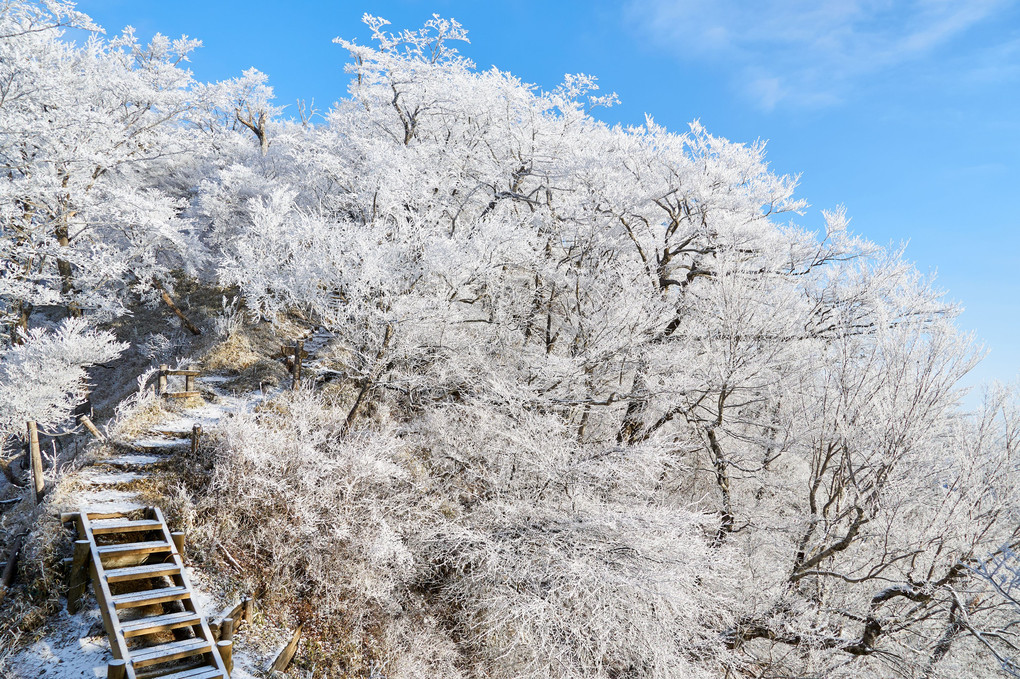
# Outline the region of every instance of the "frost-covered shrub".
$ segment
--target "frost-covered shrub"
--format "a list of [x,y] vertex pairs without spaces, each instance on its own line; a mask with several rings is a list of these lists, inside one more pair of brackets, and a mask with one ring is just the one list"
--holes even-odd
[[[223,430],[210,483],[192,521],[205,528],[206,538],[227,544],[268,597],[314,616],[319,627],[350,641],[332,649],[347,662],[374,662],[387,677],[429,676],[422,670],[455,672],[457,666],[471,666],[492,676],[546,676],[607,677],[636,672],[647,677],[700,676],[718,653],[713,644],[730,619],[723,584],[729,577],[723,550],[710,548],[712,518],[683,507],[655,506],[641,500],[631,478],[611,487],[594,483],[598,461],[562,461],[545,469],[543,483],[535,483],[538,467],[514,473],[494,463],[459,475],[446,465],[472,445],[484,457],[488,445],[532,434],[505,430],[506,421],[493,412],[488,425],[476,421],[476,435],[426,452],[425,441],[440,442],[449,418],[437,417],[417,430],[380,429],[341,437],[344,412],[303,390],[264,405],[258,413],[232,418]],[[429,661],[414,670],[413,656]]]
[[704,515],[638,505],[604,504],[582,501],[571,506],[556,507],[492,502],[476,510],[463,523],[447,525],[446,531],[427,535],[424,552],[437,570],[432,575],[439,598],[454,610],[457,632],[471,647],[488,677],[711,677],[708,665],[720,655],[719,634],[729,619],[723,586],[730,569],[722,554],[711,550]]
[[22,343],[0,353],[0,444],[9,436],[23,433],[26,420],[35,420],[42,426],[65,425],[72,410],[84,400],[88,392],[86,368],[113,360],[126,348],[125,344],[116,342],[112,334],[94,329],[83,319],[68,319],[50,332],[40,328],[30,331]]
[[399,614],[406,585],[412,578],[412,558],[402,539],[402,531],[421,522],[420,498],[414,496],[408,472],[400,462],[401,444],[391,433],[372,433],[356,439],[338,439],[343,414],[324,406],[315,395],[300,391],[266,405],[260,412],[231,418],[222,431],[214,471],[201,509],[212,514],[211,538],[223,540],[261,582],[271,598],[284,603],[292,598],[307,605],[319,619],[337,624],[355,638],[369,634],[378,623]]

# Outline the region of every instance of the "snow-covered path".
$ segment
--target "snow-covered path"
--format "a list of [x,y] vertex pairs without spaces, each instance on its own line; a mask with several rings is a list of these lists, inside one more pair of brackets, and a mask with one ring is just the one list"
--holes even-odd
[[[128,512],[144,508],[146,504],[138,492],[129,486],[150,477],[177,454],[190,448],[190,436],[194,425],[200,425],[204,433],[214,432],[221,422],[236,413],[250,412],[261,402],[280,390],[233,394],[219,388],[226,378],[217,374],[198,378],[198,383],[212,399],[194,407],[187,407],[151,427],[144,435],[117,445],[122,451],[111,457],[99,459],[77,472],[73,490],[65,495],[61,502],[86,512]],[[10,670],[17,679],[32,679],[50,677],[54,679],[99,678],[106,677],[106,666],[112,656],[99,611],[90,596],[79,612],[70,616],[64,607],[43,630],[45,634],[8,660]],[[215,615],[222,607],[210,592],[210,581],[200,573],[188,567],[187,571],[195,594],[195,600],[200,612],[208,617]],[[254,679],[255,658],[245,651],[244,634],[236,637],[233,679]]]

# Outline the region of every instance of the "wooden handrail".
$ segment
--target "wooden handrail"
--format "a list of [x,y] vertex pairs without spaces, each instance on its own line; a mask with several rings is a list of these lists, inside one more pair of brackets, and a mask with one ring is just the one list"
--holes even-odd
[[[168,366],[162,363],[159,367],[156,373],[158,379],[157,386],[157,394],[161,396],[178,397],[188,397],[200,394],[195,388],[195,378],[201,375],[201,371],[192,369],[172,369]],[[170,392],[167,388],[167,378],[171,376],[184,376],[185,380],[185,386],[184,391]]]

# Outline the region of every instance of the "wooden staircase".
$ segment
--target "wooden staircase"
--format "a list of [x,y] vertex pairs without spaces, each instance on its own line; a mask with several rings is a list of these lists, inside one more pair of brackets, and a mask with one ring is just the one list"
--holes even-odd
[[99,513],[85,511],[61,515],[62,522],[74,522],[78,534],[69,574],[68,608],[73,614],[78,608],[86,585],[90,579],[115,659],[108,666],[108,679],[227,679],[231,663],[231,641],[216,641],[205,619],[196,608],[182,558],[183,534],[170,532],[159,507],[147,507],[140,517],[122,513]]

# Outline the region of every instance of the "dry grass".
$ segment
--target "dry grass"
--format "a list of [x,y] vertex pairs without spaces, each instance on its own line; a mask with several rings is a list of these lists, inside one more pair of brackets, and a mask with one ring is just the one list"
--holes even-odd
[[235,392],[246,392],[257,391],[265,387],[276,387],[288,385],[291,379],[289,372],[280,361],[267,358],[261,358],[246,369],[239,371],[233,379],[223,383],[223,387]]
[[202,365],[207,370],[213,371],[240,372],[258,362],[263,357],[260,353],[255,351],[251,339],[242,331],[232,332],[221,342],[215,345],[202,359]]
[[115,441],[129,441],[142,436],[167,419],[168,415],[173,412],[174,406],[168,400],[156,395],[152,388],[140,389],[118,405],[113,420],[108,426],[110,437]]
[[5,528],[13,539],[16,534],[26,533],[19,561],[17,580],[0,607],[0,647],[13,646],[16,638],[22,642],[33,640],[41,635],[47,619],[59,610],[64,578],[62,559],[70,555],[71,543],[68,532],[59,522],[56,498],[47,498],[41,506],[35,507],[27,504],[17,516],[5,516]]

